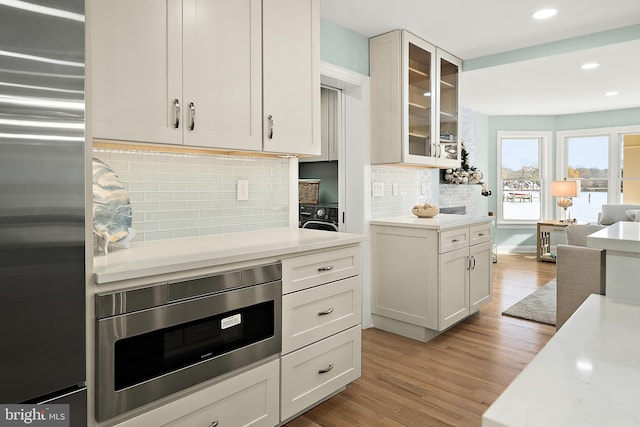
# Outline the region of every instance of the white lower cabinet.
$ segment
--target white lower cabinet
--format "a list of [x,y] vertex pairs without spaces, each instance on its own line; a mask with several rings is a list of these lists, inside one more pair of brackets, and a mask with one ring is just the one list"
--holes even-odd
[[151,426],[174,427],[189,427],[234,426],[271,427],[279,424],[279,360],[275,360],[211,386],[116,425],[116,427],[147,427]]
[[431,228],[422,228],[382,225],[372,225],[372,316],[375,327],[412,338],[427,341],[475,312],[491,301],[491,226],[488,221],[468,226],[442,230]]
[[361,376],[361,319],[362,315],[361,286],[360,246],[352,247],[322,251],[283,260],[282,346],[281,367],[281,402],[280,417],[283,422],[326,399]]

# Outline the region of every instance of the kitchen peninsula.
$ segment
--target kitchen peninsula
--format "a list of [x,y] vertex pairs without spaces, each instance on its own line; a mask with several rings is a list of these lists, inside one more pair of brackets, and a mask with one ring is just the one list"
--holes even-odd
[[637,279],[640,273],[640,222],[620,221],[594,233],[587,237],[587,247],[606,249],[606,293],[608,297],[636,303],[640,303],[640,287]]

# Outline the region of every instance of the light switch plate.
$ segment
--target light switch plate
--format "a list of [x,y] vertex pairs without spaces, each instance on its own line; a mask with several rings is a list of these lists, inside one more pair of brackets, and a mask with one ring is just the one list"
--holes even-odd
[[249,181],[247,180],[238,180],[237,183],[237,200],[249,200]]
[[421,186],[421,195],[426,195],[427,191],[427,185],[426,183],[422,183]]
[[399,193],[399,187],[397,183],[393,183],[392,186],[392,194],[393,196],[397,196]]

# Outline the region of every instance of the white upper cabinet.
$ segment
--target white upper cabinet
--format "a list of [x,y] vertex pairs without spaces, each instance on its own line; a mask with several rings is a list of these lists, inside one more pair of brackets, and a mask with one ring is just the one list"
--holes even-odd
[[261,0],[169,0],[162,2],[155,0],[93,0],[91,4],[92,20],[90,24],[91,33],[93,133],[94,138],[159,143],[181,144],[228,149],[260,150],[262,145],[261,98]]
[[319,0],[263,0],[263,99],[264,151],[278,153],[292,153],[314,155],[321,155],[320,116],[320,99]]
[[[179,128],[174,127],[173,100],[182,103],[181,29],[182,1],[159,2],[155,0],[92,0],[89,4],[91,13],[88,28],[90,32],[90,69],[93,136],[98,138],[178,144],[182,142],[182,122]],[[168,22],[169,16],[174,21],[180,22]]]
[[291,154],[320,154],[319,4],[319,0],[91,0],[91,94],[93,137],[103,139],[174,144],[236,150],[263,151]]
[[460,61],[407,31],[396,30],[370,39],[372,130],[372,164],[392,164],[397,163],[435,167],[456,167],[460,166],[458,80]]
[[184,145],[259,151],[262,146],[261,95],[261,0],[183,0],[182,62],[183,66],[182,100]]

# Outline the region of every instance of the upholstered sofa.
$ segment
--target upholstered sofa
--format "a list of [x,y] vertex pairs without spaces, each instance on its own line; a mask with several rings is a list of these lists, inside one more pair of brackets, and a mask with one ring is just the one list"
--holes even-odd
[[640,221],[640,204],[604,204],[596,224],[583,225],[575,224],[567,225],[567,245],[557,245],[557,294],[556,329],[559,329],[586,299],[590,294],[606,294],[605,284],[606,270],[605,258],[606,254],[604,250],[586,247],[587,236],[605,227],[620,221]]

